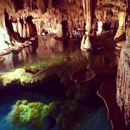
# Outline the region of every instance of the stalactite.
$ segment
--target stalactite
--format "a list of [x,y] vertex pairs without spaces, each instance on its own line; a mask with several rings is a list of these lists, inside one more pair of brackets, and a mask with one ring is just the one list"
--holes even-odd
[[48,0],[48,8],[52,8],[52,0]]
[[37,5],[40,10],[41,13],[45,13],[45,5],[44,0],[37,0]]
[[57,23],[56,27],[57,31],[57,36],[59,37],[63,37],[62,24],[61,23]]
[[86,29],[88,31],[90,31],[91,27],[92,20],[91,15],[92,17],[92,6],[91,8],[92,4],[92,0],[86,0],[88,1],[84,0],[83,1],[84,14],[86,21],[86,26],[87,24]]

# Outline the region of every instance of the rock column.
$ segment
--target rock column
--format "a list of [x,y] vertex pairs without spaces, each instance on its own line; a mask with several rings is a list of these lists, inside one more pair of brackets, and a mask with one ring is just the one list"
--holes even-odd
[[114,38],[114,40],[116,40],[120,38],[123,33],[124,35],[125,29],[126,16],[126,12],[124,11],[120,11],[118,14],[118,18],[119,24],[118,29]]
[[57,23],[56,28],[57,32],[57,36],[60,38],[61,37],[63,37],[62,25],[59,21],[59,23]]
[[86,31],[85,30],[86,39],[84,40],[85,42],[84,43],[82,42],[81,46],[81,50],[84,50],[82,51],[87,50],[92,50],[92,46],[90,41],[89,38],[89,34],[91,30],[93,17],[94,15],[94,11],[96,3],[96,0],[83,0],[83,5],[84,15],[86,23],[85,29]]
[[0,36],[0,50],[7,49],[8,47],[8,46],[5,42],[11,43],[10,42],[10,38],[7,31],[5,24],[5,16],[2,14],[0,14],[0,33],[1,31]]
[[129,37],[123,46],[121,51],[120,56],[118,68],[117,73],[116,83],[117,91],[116,96],[116,100],[121,112],[124,114],[125,122],[127,126],[130,126],[130,37]]

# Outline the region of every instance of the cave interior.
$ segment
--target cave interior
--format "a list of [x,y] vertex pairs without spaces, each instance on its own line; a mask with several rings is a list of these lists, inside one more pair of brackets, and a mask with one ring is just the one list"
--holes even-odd
[[130,92],[129,88],[130,84],[129,80],[130,56],[129,50],[130,46],[130,0],[124,0],[58,0],[0,0],[0,82],[0,130],[6,130],[10,129],[15,130],[88,130],[130,130],[130,99],[129,101]]

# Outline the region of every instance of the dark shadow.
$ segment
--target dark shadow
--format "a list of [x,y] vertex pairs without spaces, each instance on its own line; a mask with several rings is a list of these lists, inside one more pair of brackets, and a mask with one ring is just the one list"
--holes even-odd
[[37,30],[35,24],[34,25],[32,20],[33,18],[31,15],[27,17],[26,22],[29,24],[30,28],[30,32],[31,36],[30,37],[36,36],[37,34]]
[[63,36],[64,37],[68,36],[67,35],[68,30],[67,27],[68,26],[67,21],[62,21],[61,24],[62,24]]
[[116,102],[116,81],[114,80],[110,80],[108,81],[107,81],[103,83],[98,91],[98,95],[102,98],[106,106],[108,114],[108,119],[110,120],[113,127],[113,130],[128,130],[125,125],[125,123],[123,113],[121,113],[119,108]]
[[16,11],[23,9],[23,0],[13,0],[13,3],[14,1]]

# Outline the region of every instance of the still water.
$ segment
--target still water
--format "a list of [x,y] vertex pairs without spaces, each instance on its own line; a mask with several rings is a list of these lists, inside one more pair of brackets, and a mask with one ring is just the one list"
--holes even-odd
[[59,53],[69,52],[73,51],[77,49],[79,49],[80,45],[79,44],[79,40],[81,39],[70,39],[72,40],[66,39],[60,39],[53,36],[39,36],[35,38],[37,39],[33,41],[31,45],[27,45],[29,46],[23,48],[22,50],[18,52],[14,52],[4,56],[5,60],[0,62],[0,71],[7,71],[11,69],[15,68],[21,65],[26,65],[24,64],[32,63],[39,60],[46,59],[50,57],[54,56],[54,54]]
[[[55,101],[58,102],[62,101],[69,106],[71,100],[75,102],[81,103],[82,108],[78,107],[79,110],[84,110],[85,114],[80,111],[75,110],[76,113],[72,112],[70,116],[67,115],[68,113],[65,110],[69,111],[66,105],[60,112],[60,116],[63,118],[58,117],[54,117],[61,120],[57,123],[56,123],[54,127],[48,130],[103,130],[112,130],[111,124],[107,119],[107,113],[106,108],[102,100],[96,95],[96,91],[100,88],[101,83],[110,79],[114,79],[116,74],[116,57],[114,54],[114,52],[111,33],[104,36],[97,38],[97,45],[104,45],[104,48],[100,50],[96,50],[95,52],[84,52],[80,50],[80,39],[61,39],[53,37],[47,36],[38,36],[34,42],[30,45],[23,49],[19,52],[12,53],[4,57],[6,61],[0,62],[0,68],[1,72],[7,72],[13,69],[28,65],[48,59],[55,59],[56,55],[67,55],[67,58],[70,59],[69,63],[62,64],[56,68],[59,75],[63,77],[62,79],[58,79],[56,75],[50,84],[49,82],[49,86],[52,90],[48,94],[48,91],[40,92],[42,85],[37,88],[38,86],[31,88],[22,88],[22,91],[18,86],[16,90],[12,84],[11,88],[7,88],[7,90],[1,90],[1,97],[7,97],[5,98],[1,98],[0,102],[1,106],[0,115],[1,119],[0,120],[0,130],[4,129],[6,130],[10,129],[15,130],[19,129],[24,130],[39,129],[32,124],[26,125],[19,127],[11,122],[13,117],[12,113],[13,113],[14,106],[17,100],[21,98],[20,94],[25,95],[21,97],[30,101],[30,97],[27,96],[30,92],[40,95],[40,100],[42,96],[42,102],[48,104]],[[71,73],[81,69],[87,68],[88,66],[95,71],[96,76],[92,83],[92,97],[89,104],[82,102],[82,94],[77,91],[83,84],[78,84],[72,81],[70,81],[69,77]],[[76,124],[72,123],[75,117],[82,119],[83,117],[83,121],[77,120]],[[64,86],[60,85],[58,80],[64,84]],[[47,129],[47,126],[42,129],[43,130],[47,130]],[[26,95],[22,94],[26,90]],[[57,86],[59,85],[61,88],[59,89]],[[46,120],[46,122],[50,122],[50,120]],[[33,94],[31,97],[31,102],[32,100]],[[81,114],[80,118],[77,116]],[[54,68],[52,68],[52,66],[50,70]],[[70,100],[68,104],[68,100]],[[86,113],[86,109],[88,110]],[[57,114],[57,109],[56,112]]]

